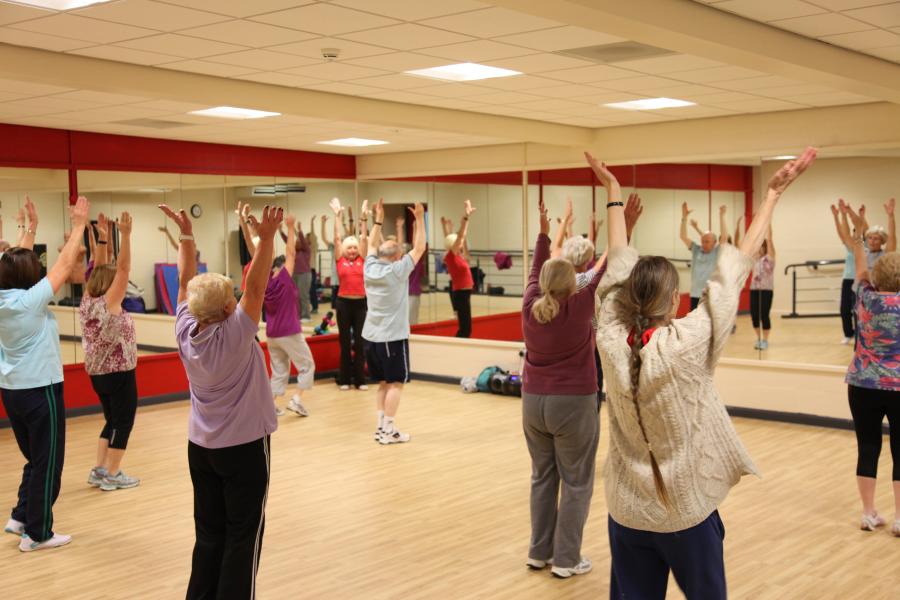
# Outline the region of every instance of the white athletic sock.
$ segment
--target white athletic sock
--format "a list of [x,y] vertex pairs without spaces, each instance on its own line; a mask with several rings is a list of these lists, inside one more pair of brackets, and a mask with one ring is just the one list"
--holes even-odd
[[378,429],[383,429],[384,419],[385,419],[383,410],[379,410],[377,411],[378,423]]
[[382,428],[386,433],[390,433],[394,431],[394,417],[384,416]]

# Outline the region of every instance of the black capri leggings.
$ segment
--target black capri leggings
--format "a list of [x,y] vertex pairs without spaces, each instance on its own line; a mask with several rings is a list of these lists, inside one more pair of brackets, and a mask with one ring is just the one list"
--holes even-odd
[[773,298],[773,290],[754,290],[750,289],[750,308],[753,328],[759,329],[761,321],[763,330],[771,330],[770,314]]
[[471,301],[472,289],[466,290],[460,290],[451,292],[454,303],[454,307],[457,313],[458,323],[458,330],[455,337],[462,338],[471,338],[472,324]]
[[853,290],[854,279],[843,279],[840,304],[840,312],[842,323],[843,333],[846,338],[853,338],[855,334],[855,310],[856,296]]
[[882,421],[886,415],[890,429],[890,445],[893,462],[892,481],[900,481],[900,391],[892,391],[857,387],[849,384],[848,389],[849,403],[856,433],[858,449],[857,476],[875,478],[877,474],[878,461],[882,444]]
[[100,400],[105,420],[105,424],[99,437],[109,440],[109,448],[126,450],[128,440],[134,424],[136,413],[138,395],[136,383],[136,371],[133,369],[129,371],[90,376],[93,387]]

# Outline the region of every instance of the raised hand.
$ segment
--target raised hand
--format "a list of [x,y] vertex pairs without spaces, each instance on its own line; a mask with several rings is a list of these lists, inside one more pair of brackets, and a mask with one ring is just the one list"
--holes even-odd
[[[79,196],[74,206],[70,206],[69,211],[72,228],[86,226],[88,221],[89,203],[86,197],[82,196]],[[30,200],[26,199],[26,207],[30,204]],[[29,219],[31,216],[29,213]]]
[[243,204],[239,199],[237,202],[236,208],[234,212],[239,218],[243,216]]
[[789,161],[776,172],[768,182],[768,189],[780,195],[815,161],[817,153],[816,149],[812,147],[807,147],[799,158]]
[[690,222],[691,226],[696,229],[699,229],[699,225],[697,220],[695,219],[691,219]]
[[[35,206],[27,194],[25,197],[25,210],[28,218],[29,226],[28,228],[35,232],[38,224],[38,217],[37,210]],[[79,197],[80,199],[84,197]]]
[[288,214],[284,216],[284,222],[290,229],[294,228],[296,223],[298,223],[295,216],[291,214]]
[[283,220],[283,208],[278,208],[266,206],[263,210],[261,222],[257,220],[252,214],[249,218],[256,229],[261,241],[271,241],[278,230]]
[[328,218],[327,215],[322,215],[320,218],[321,224],[323,224],[324,225],[327,221]]
[[618,186],[619,182],[613,173],[609,170],[604,162],[598,162],[590,153],[586,152],[584,154],[587,161],[596,176],[608,191],[612,185]]
[[626,203],[624,212],[625,214],[626,229],[630,234],[638,220],[642,214],[643,208],[640,196],[636,193],[630,193]]
[[336,217],[339,217],[342,213],[344,209],[341,204],[340,200],[335,197],[330,201],[329,205]]
[[171,221],[172,220],[179,228],[181,235],[192,235],[192,223],[185,210],[181,208],[176,214],[170,207],[165,204],[157,205]]
[[109,219],[102,212],[98,214],[97,225],[97,236],[99,240],[107,240],[109,231]]
[[384,220],[384,207],[383,198],[380,198],[375,205],[375,221],[383,224]]
[[539,203],[540,225],[540,232],[545,235],[549,235],[551,224],[548,216],[548,212],[546,206],[542,199]]
[[465,216],[468,217],[472,215],[476,210],[472,205],[471,201],[467,198],[464,203]]
[[[418,202],[412,207],[407,207],[413,215],[416,220],[421,222],[424,217],[425,209],[423,203]],[[405,220],[401,217],[397,217],[398,226],[400,226]]]
[[840,211],[836,205],[832,204],[830,207],[833,215],[836,219],[839,215]]
[[369,203],[368,199],[364,199],[361,206],[360,217],[361,219],[365,220],[367,217],[369,213],[369,209],[368,207]]
[[687,202],[683,202],[682,207],[682,218],[685,219],[689,216],[688,215],[693,211],[688,208]]
[[247,220],[251,212],[251,208],[250,203],[245,203],[242,207],[240,215],[244,220]]
[[719,212],[720,216],[724,216],[727,212],[727,206],[725,205],[721,205],[719,209]]
[[895,202],[895,198],[891,198],[884,206],[886,213],[890,216],[894,215],[895,206],[896,200]]
[[26,216],[24,208],[20,207],[17,212],[16,219],[17,225],[24,228],[26,220]]
[[117,222],[118,229],[122,236],[126,236],[130,235],[133,227],[133,220],[131,216],[128,212],[122,212]]
[[563,220],[568,223],[574,221],[573,210],[573,204],[571,198],[567,198],[564,213]]

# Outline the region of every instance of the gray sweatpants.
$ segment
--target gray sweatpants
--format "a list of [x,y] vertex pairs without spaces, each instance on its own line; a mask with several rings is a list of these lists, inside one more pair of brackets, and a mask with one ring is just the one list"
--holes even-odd
[[268,338],[267,343],[271,361],[272,373],[270,382],[273,396],[280,396],[284,394],[289,380],[291,362],[295,365],[298,371],[297,380],[297,387],[302,391],[311,389],[314,383],[315,369],[314,359],[310,349],[302,334],[298,333],[290,336]]
[[589,511],[593,490],[596,455],[599,439],[599,422],[596,393],[584,395],[536,395],[523,393],[523,426],[527,444],[532,460],[531,494],[530,499],[532,533],[528,556],[540,560],[554,559],[554,565],[570,569],[580,562],[583,530]]
[[409,321],[410,325],[414,325],[419,323],[419,316],[421,296],[419,295],[408,295],[409,304],[408,302],[409,310]]
[[310,291],[312,280],[312,275],[310,271],[305,273],[295,274],[292,277],[298,292],[298,313],[301,319],[311,319],[311,306]]

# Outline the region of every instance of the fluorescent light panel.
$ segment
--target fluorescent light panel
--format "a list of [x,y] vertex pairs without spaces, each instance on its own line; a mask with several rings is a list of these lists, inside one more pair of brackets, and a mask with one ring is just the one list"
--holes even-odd
[[350,147],[360,147],[380,145],[388,144],[389,142],[385,141],[350,137],[352,138],[344,138],[326,141],[316,142],[319,144]]
[[696,105],[695,103],[682,100],[667,98],[648,98],[630,101],[604,104],[604,106],[611,108],[627,110],[653,110],[667,108],[676,108]]
[[406,74],[434,79],[459,82],[521,75],[521,72],[467,62],[417,70],[405,71]]
[[192,111],[188,114],[231,119],[243,120],[250,119],[255,119],[280,116],[280,113],[226,106],[220,106],[207,109]]
[[794,155],[781,155],[779,156],[775,156],[765,159],[766,160],[792,160],[798,158]]
[[60,11],[70,10],[107,2],[111,0],[0,0],[0,1],[14,4],[18,4]]

